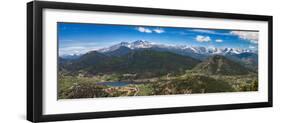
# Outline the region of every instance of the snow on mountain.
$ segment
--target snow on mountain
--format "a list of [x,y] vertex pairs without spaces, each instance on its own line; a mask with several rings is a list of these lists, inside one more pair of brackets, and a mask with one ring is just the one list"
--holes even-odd
[[154,48],[158,48],[170,50],[174,50],[172,51],[178,50],[181,52],[183,51],[187,53],[192,53],[206,55],[214,55],[214,54],[218,55],[237,54],[245,53],[247,52],[254,53],[256,52],[248,49],[234,48],[214,48],[216,47],[211,48],[203,47],[199,47],[183,45],[167,45],[151,43],[151,42],[143,40],[138,40],[130,43],[126,42],[122,42],[118,44],[112,46],[98,50],[98,52],[102,52],[102,53],[115,51],[116,50],[122,46],[127,47],[133,50],[134,49]]
[[137,40],[137,41],[131,43],[131,44],[129,48],[133,49],[144,48],[150,48],[154,45],[150,42],[141,40]]
[[68,54],[70,55],[64,54],[66,55],[62,55],[59,57],[66,59],[75,60],[73,59],[77,59],[83,54]]
[[153,44],[147,41],[141,40],[137,40],[137,41],[130,43],[126,42],[122,42],[118,44],[111,46],[107,48],[100,49],[99,52],[109,52],[114,51],[121,47],[122,46],[127,47],[131,49],[147,48],[151,48],[153,45]]
[[104,48],[97,51],[105,53],[103,52],[109,52],[114,51],[121,47],[122,46],[130,48],[131,46],[130,47],[131,44],[127,42],[121,42],[121,43],[111,46],[107,48]]

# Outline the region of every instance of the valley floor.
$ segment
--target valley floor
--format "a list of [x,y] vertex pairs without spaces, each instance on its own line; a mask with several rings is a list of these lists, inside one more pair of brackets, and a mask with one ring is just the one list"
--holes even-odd
[[175,75],[168,74],[157,77],[147,78],[136,78],[134,74],[117,74],[105,75],[85,76],[81,74],[75,76],[71,76],[63,74],[59,74],[59,87],[58,98],[61,99],[86,98],[113,97],[128,96],[139,96],[162,95],[187,94],[202,93],[236,92],[253,91],[258,91],[258,83],[257,74],[253,73],[245,75],[233,75],[229,76],[223,75],[205,75],[196,73],[188,72],[183,74]]

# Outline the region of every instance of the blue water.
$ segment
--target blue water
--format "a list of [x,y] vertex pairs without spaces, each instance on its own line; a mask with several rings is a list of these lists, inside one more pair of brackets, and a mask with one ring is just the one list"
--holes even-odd
[[118,87],[126,86],[130,84],[134,84],[131,82],[100,82],[96,84],[101,85],[105,85],[109,86]]

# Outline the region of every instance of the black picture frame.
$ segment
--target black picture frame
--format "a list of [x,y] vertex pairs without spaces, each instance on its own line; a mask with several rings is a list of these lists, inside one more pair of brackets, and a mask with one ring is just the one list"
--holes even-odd
[[[89,119],[99,118],[116,117],[130,116],[145,115],[166,114],[175,113],[196,112],[203,111],[224,110],[235,109],[256,108],[261,107],[273,107],[273,96],[272,92],[273,82],[272,65],[273,49],[273,16],[239,14],[226,13],[208,12],[194,11],[176,10],[164,9],[148,8],[132,7],[118,6],[100,5],[86,4],[74,3],[52,2],[38,1],[35,1],[27,3],[27,120],[34,122],[55,121]],[[134,13],[143,14],[165,15],[180,16],[184,17],[186,16],[193,17],[216,18],[230,19],[247,20],[251,20],[264,21],[268,22],[268,101],[264,102],[248,103],[235,104],[213,105],[202,106],[180,107],[167,108],[149,109],[114,111],[99,112],[81,113],[66,114],[50,115],[43,115],[42,110],[43,102],[42,87],[43,89],[42,80],[42,74],[43,70],[42,63],[42,34],[42,20],[43,14],[42,10],[45,8],[57,9],[76,10],[96,11],[107,12]]]

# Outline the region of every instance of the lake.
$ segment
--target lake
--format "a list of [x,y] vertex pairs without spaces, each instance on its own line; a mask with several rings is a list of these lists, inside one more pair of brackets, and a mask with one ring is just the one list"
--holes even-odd
[[118,87],[126,86],[130,84],[135,84],[137,83],[129,82],[98,82],[97,85],[105,85],[109,86]]

